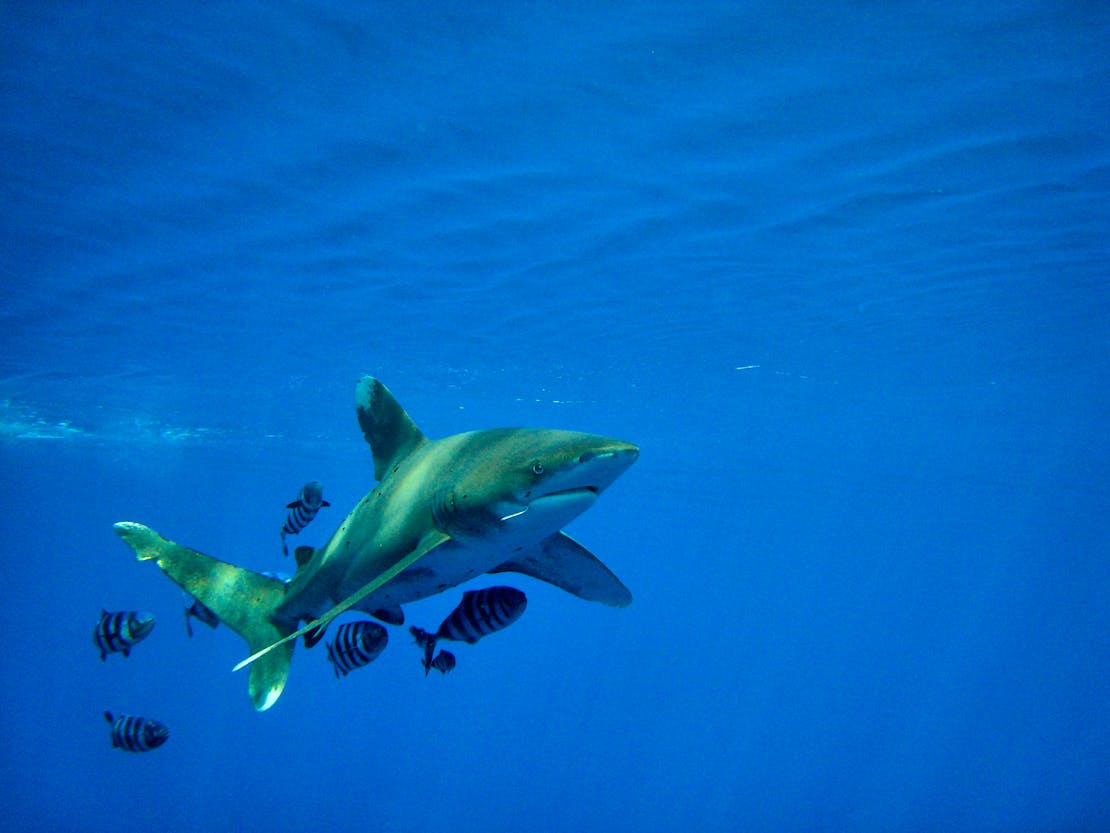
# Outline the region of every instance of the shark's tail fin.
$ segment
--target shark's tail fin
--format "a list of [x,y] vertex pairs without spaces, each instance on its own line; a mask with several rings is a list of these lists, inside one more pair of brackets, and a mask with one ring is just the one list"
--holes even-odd
[[[138,560],[154,560],[171,579],[216,614],[220,620],[246,640],[252,653],[278,642],[297,630],[297,623],[283,624],[272,615],[285,596],[285,586],[282,581],[215,559],[165,539],[149,528],[138,523],[123,522],[115,524],[115,531],[135,552]],[[290,640],[261,657],[252,665],[249,680],[249,691],[255,710],[266,710],[276,702],[285,685],[295,643]]]

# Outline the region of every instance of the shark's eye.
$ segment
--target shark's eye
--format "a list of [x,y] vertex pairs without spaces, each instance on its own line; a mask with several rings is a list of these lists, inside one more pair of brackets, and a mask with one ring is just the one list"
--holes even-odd
[[532,469],[533,474],[540,475],[544,472],[544,468],[542,464],[538,462],[533,464]]

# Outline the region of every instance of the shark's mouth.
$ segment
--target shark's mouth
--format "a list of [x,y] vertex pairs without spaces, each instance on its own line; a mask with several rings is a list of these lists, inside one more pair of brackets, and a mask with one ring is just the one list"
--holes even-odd
[[562,515],[567,514],[568,519],[584,511],[599,496],[600,490],[592,486],[577,487],[561,489],[532,496],[527,503],[503,505],[499,518],[502,522],[523,516],[532,516],[555,513]]
[[545,511],[556,510],[560,507],[570,507],[574,505],[587,505],[592,504],[599,494],[599,490],[594,487],[587,486],[556,490],[533,496],[525,507],[535,511]]
[[556,490],[538,495],[535,499],[536,500],[562,496],[577,495],[586,492],[592,493],[595,497],[601,492],[597,487],[591,486],[583,486]]

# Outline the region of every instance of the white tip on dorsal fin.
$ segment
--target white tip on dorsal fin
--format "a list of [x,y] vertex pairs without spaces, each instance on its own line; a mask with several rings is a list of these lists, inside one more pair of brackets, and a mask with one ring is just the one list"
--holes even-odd
[[375,476],[379,481],[395,465],[399,463],[417,447],[428,440],[385,386],[372,376],[363,376],[356,385],[355,397],[357,417],[364,436],[371,447],[375,466]]

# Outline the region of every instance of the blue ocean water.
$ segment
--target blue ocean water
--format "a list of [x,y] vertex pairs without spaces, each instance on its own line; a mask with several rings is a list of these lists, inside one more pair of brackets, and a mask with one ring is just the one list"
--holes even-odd
[[[670,831],[1094,831],[1110,829],[1110,392],[1110,8],[1098,3],[258,3],[222,4],[3,3],[0,14],[0,461],[7,482],[0,595],[7,624],[0,719],[0,802],[9,830]],[[119,543],[111,524],[132,519],[215,556],[258,570],[290,570],[277,538],[287,502],[314,477],[332,504],[296,542],[320,545],[373,483],[373,464],[353,415],[353,382],[365,372],[382,378],[429,437],[506,424],[592,430],[638,443],[641,460],[569,528],[633,590],[631,608],[607,609],[522,577],[529,610],[510,630],[457,650],[458,669],[426,680],[403,629],[376,663],[337,682],[321,650],[297,650],[286,692],[270,712],[251,710],[244,673],[229,673],[246,648],[226,627],[185,637],[179,590]],[[129,658],[100,659],[90,637],[100,608],[151,610],[160,623]],[[170,725],[170,742],[143,756],[111,749],[103,710],[153,716]],[[409,621],[433,628],[458,601],[458,589],[408,607]]]

